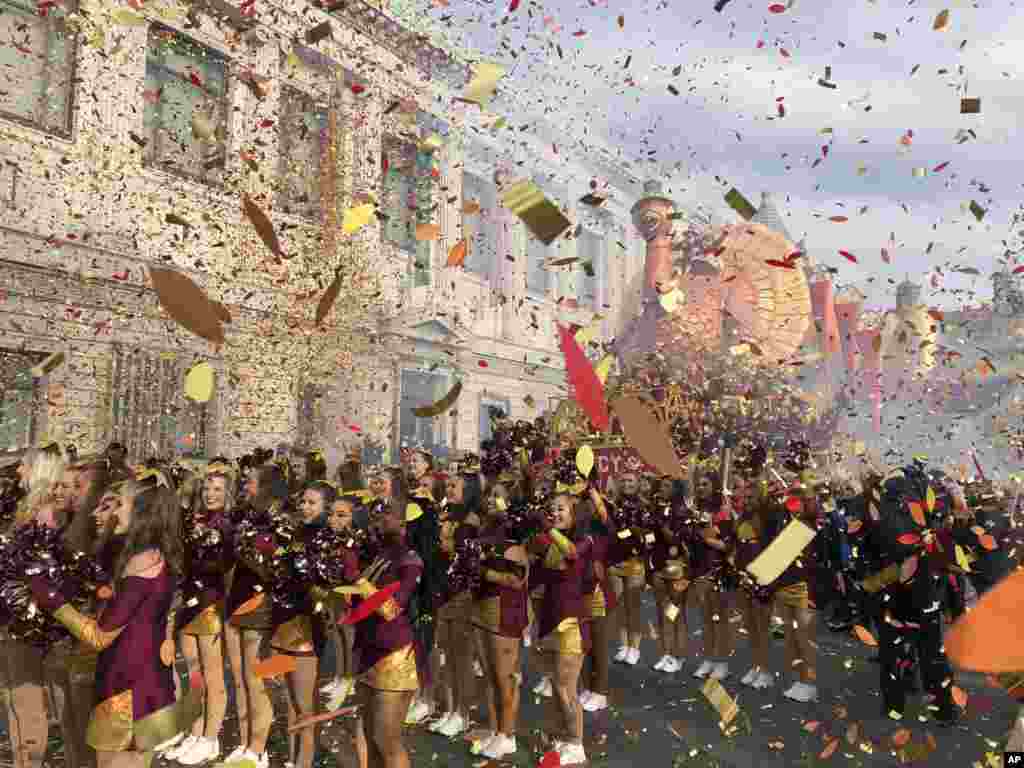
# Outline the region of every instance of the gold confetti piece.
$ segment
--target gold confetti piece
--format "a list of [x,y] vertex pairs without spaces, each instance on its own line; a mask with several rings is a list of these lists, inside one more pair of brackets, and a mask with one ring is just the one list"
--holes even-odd
[[918,178],[924,178],[927,174],[927,169],[923,167],[916,167],[912,169],[912,173],[913,177]]
[[415,239],[420,242],[431,241],[437,241],[441,234],[439,225],[431,223],[426,223],[422,224],[418,224],[415,231]]
[[739,711],[737,703],[728,693],[718,680],[708,679],[701,688],[703,694],[718,714],[722,724],[728,726],[735,718]]
[[346,209],[343,215],[342,230],[345,234],[353,234],[366,225],[374,218],[375,205],[371,203],[367,203],[353,208]]
[[184,387],[185,396],[198,403],[208,403],[213,396],[215,388],[215,373],[213,367],[207,362],[201,362],[190,369],[185,378]]
[[677,287],[666,293],[659,295],[659,302],[665,311],[669,313],[674,313],[680,303],[684,298],[683,292]]
[[149,25],[149,20],[125,8],[117,8],[111,14],[111,18],[117,25],[135,27]]
[[42,378],[57,369],[65,361],[65,352],[62,350],[51,354],[40,363],[31,369],[31,374],[33,378]]
[[665,609],[665,615],[669,622],[674,623],[678,617],[680,613],[680,609],[673,603],[669,602]]
[[207,141],[214,136],[215,130],[205,115],[197,109],[192,113],[191,120],[191,127],[194,136],[203,141]]
[[756,215],[756,209],[737,189],[733,188],[725,195],[724,199],[727,204],[743,218],[748,221]]
[[462,208],[462,212],[467,215],[477,215],[481,210],[481,206],[476,200],[464,200]]
[[760,585],[767,586],[776,580],[802,553],[804,549],[816,536],[816,531],[799,520],[793,519],[782,532],[746,569]]
[[418,407],[413,409],[414,415],[419,418],[432,418],[441,415],[450,409],[457,402],[462,390],[462,382],[460,381],[455,383],[445,396],[431,405]]
[[948,9],[944,9],[937,14],[933,23],[933,31],[942,31],[947,28],[949,21],[950,13]]
[[571,226],[571,222],[566,218],[557,205],[547,199],[543,192],[529,179],[512,184],[502,195],[502,204],[516,215],[536,238],[547,246]]
[[986,212],[977,202],[972,200],[969,205],[969,210],[979,223],[985,217]]
[[484,107],[493,95],[499,82],[506,73],[505,69],[499,65],[484,62],[474,66],[474,76],[463,92],[463,99],[477,104]]
[[603,385],[606,382],[611,366],[614,361],[614,355],[606,355],[595,367],[595,373]]
[[576,465],[577,469],[584,478],[589,477],[595,462],[595,456],[592,449],[589,445],[585,444],[577,450],[576,459]]

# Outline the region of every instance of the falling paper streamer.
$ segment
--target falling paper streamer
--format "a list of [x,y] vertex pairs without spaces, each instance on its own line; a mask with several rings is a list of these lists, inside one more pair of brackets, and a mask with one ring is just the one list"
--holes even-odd
[[793,519],[782,532],[745,570],[762,586],[768,586],[778,579],[795,560],[800,557],[806,547],[816,537],[816,531],[799,520]]
[[300,719],[288,726],[288,733],[294,733],[313,726],[344,716],[350,715],[355,713],[359,710],[357,705],[346,706],[332,711]]
[[62,350],[51,354],[40,363],[31,369],[31,373],[32,377],[38,379],[48,375],[58,368],[65,360],[65,352]]
[[506,73],[505,68],[499,65],[484,62],[476,65],[474,69],[474,76],[466,87],[463,94],[463,99],[485,107],[494,94],[498,83]]
[[208,403],[213,396],[215,388],[215,373],[213,367],[207,362],[200,362],[189,370],[185,378],[184,388],[186,397],[198,403]]
[[441,234],[439,225],[430,223],[425,223],[416,225],[415,235],[415,239],[420,242],[429,241],[435,241],[439,239]]
[[328,315],[333,307],[340,292],[342,284],[342,277],[340,269],[336,274],[332,282],[321,298],[318,304],[315,317],[315,321],[316,325],[320,325]]
[[529,179],[512,184],[502,195],[502,204],[516,215],[536,238],[546,245],[550,245],[554,240],[571,226],[571,222],[566,218],[557,205],[547,199],[543,192]]
[[338,622],[339,624],[352,625],[359,623],[371,615],[397,592],[402,583],[395,582],[380,589],[360,602],[357,606]]
[[296,671],[297,663],[294,656],[280,654],[276,654],[257,663],[253,668],[253,674],[260,679],[278,678]]
[[726,726],[733,721],[739,712],[738,704],[728,693],[718,680],[708,679],[702,687],[701,692],[718,714],[721,723]]
[[961,108],[960,110],[961,114],[979,114],[981,111],[981,102],[980,98],[961,98]]
[[217,344],[224,343],[224,334],[219,313],[203,290],[184,274],[164,268],[150,267],[150,275],[160,304],[168,314],[181,326],[196,335]]
[[284,257],[273,225],[261,208],[252,201],[248,194],[243,193],[243,211],[261,239],[271,253],[280,258]]
[[614,355],[606,355],[597,365],[595,368],[595,373],[602,385],[606,382],[614,359]]
[[975,607],[956,621],[944,638],[945,652],[949,659],[960,667],[973,671],[996,673],[1009,673],[1024,670],[1024,644],[1017,642],[1007,642],[1007,638],[1018,638],[1024,636],[1024,613],[1019,609],[1024,602],[1024,571],[1016,570],[981,597]]
[[683,472],[666,426],[659,421],[646,402],[635,396],[625,396],[614,400],[610,405],[612,410],[620,421],[622,428],[629,443],[646,463],[656,468],[660,473],[679,479],[683,479]]
[[447,267],[463,267],[468,253],[468,242],[465,238],[455,244],[449,251],[446,264]]
[[449,410],[457,401],[461,393],[463,385],[461,381],[455,384],[443,398],[430,405],[418,407],[413,409],[414,415],[419,418],[431,418],[442,414]]
[[560,346],[565,359],[567,379],[572,387],[574,398],[582,410],[586,413],[594,427],[601,431],[607,431],[609,424],[608,410],[604,398],[603,384],[597,376],[591,364],[567,327],[559,325]]
[[592,448],[585,444],[577,450],[576,459],[576,463],[577,469],[584,478],[589,477],[595,462],[595,456]]
[[375,205],[371,203],[367,203],[346,210],[343,215],[342,230],[345,234],[353,234],[373,220],[375,213]]
[[726,203],[743,218],[748,221],[756,215],[756,209],[737,189],[733,188],[724,197]]
[[949,23],[950,13],[949,9],[944,9],[937,14],[933,23],[933,31],[942,31],[946,29]]

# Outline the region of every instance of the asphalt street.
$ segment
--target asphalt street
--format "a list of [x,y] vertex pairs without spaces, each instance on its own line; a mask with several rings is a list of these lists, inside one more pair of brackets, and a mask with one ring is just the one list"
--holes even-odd
[[[634,668],[612,665],[610,708],[602,713],[585,714],[585,744],[591,768],[785,768],[789,766],[848,766],[866,768],[902,765],[971,767],[1000,748],[1017,708],[1003,692],[986,686],[982,675],[958,674],[957,683],[969,696],[963,719],[954,727],[943,727],[929,721],[925,702],[913,698],[901,723],[892,722],[882,713],[878,687],[878,666],[869,661],[872,650],[850,636],[831,633],[822,625],[819,629],[819,702],[811,704],[792,703],[783,697],[784,684],[761,692],[741,686],[738,680],[751,664],[742,633],[725,687],[738,701],[740,712],[733,724],[736,732],[723,733],[717,716],[700,691],[701,683],[691,676],[697,664],[690,659],[681,673],[667,675],[649,669],[656,658],[653,637],[645,638],[640,663]],[[530,669],[532,657],[524,659],[524,694],[520,716],[519,751],[514,758],[489,765],[487,760],[471,755],[467,739],[449,739],[429,733],[425,727],[410,727],[407,736],[414,767],[461,768],[465,767],[536,766],[543,750],[540,735],[548,715],[547,701],[529,693],[538,678]],[[352,720],[337,719],[324,729],[316,768],[356,768],[351,738]],[[281,768],[287,758],[282,713],[271,737],[271,766]],[[47,764],[63,765],[59,734],[53,726]],[[231,719],[231,706],[223,737],[225,752],[234,746],[237,724]],[[6,706],[0,764],[12,764],[6,732]],[[776,640],[771,647],[777,670],[783,668],[782,641]],[[272,685],[279,712],[283,712],[283,687],[277,681]],[[326,658],[323,671],[326,680],[331,674],[332,660]],[[653,599],[644,601],[651,620],[654,616]],[[695,634],[699,632],[698,616],[691,612]]]

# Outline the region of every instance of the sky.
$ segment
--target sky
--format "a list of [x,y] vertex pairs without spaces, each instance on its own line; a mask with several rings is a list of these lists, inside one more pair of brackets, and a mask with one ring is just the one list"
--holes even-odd
[[[637,175],[665,180],[671,197],[684,207],[701,207],[735,220],[722,198],[734,186],[756,206],[764,190],[772,193],[794,239],[806,236],[808,254],[819,264],[834,267],[837,284],[858,286],[873,307],[893,304],[896,284],[907,276],[923,285],[927,303],[949,309],[991,297],[991,272],[1002,267],[1005,253],[1022,245],[1012,218],[1020,208],[1019,119],[1024,111],[1024,57],[1015,54],[1024,42],[1024,9],[1011,2],[947,3],[794,0],[789,6],[733,0],[718,14],[712,1],[519,0],[431,0],[426,12],[477,55],[511,70],[499,87],[527,113],[545,112],[577,135],[594,138],[633,159]],[[961,114],[961,97],[981,99],[980,114]],[[967,209],[973,200],[985,211],[980,223]],[[935,19],[945,8],[949,21],[936,32]]]

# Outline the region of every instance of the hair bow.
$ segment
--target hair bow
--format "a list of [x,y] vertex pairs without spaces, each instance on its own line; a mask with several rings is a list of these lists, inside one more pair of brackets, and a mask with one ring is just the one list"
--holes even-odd
[[157,487],[170,488],[171,486],[165,474],[161,471],[154,468],[146,469],[136,475],[136,481],[141,482],[155,478]]
[[556,493],[561,494],[579,495],[583,493],[587,486],[587,482],[583,479],[572,484],[565,484],[560,482],[556,482]]

